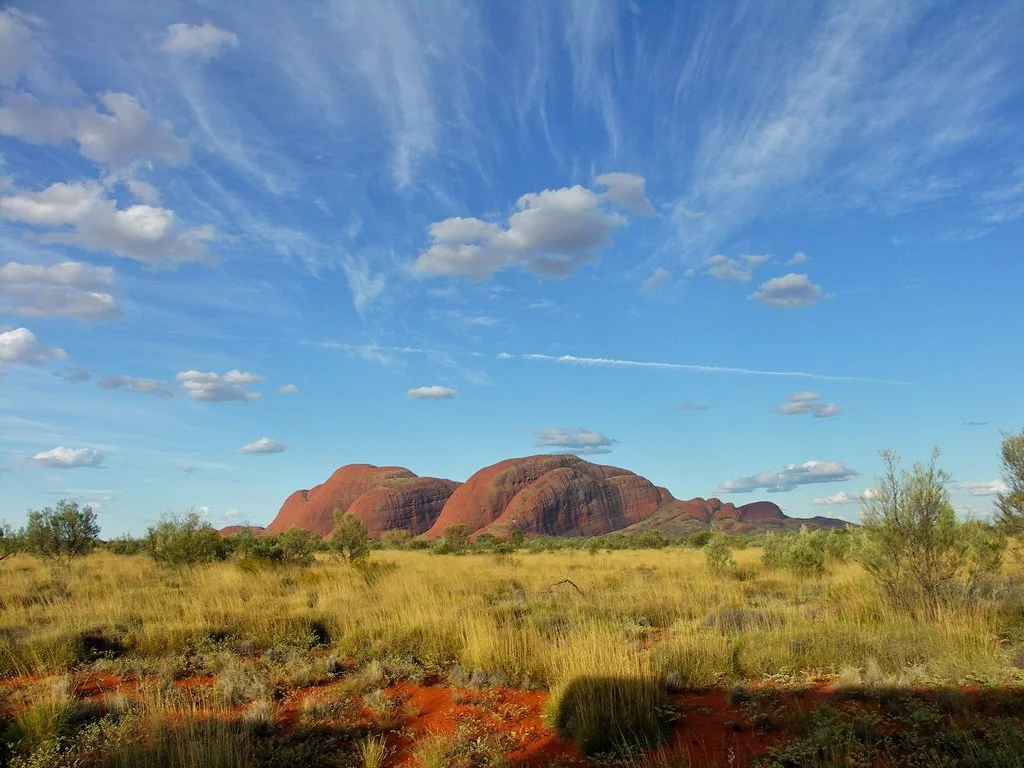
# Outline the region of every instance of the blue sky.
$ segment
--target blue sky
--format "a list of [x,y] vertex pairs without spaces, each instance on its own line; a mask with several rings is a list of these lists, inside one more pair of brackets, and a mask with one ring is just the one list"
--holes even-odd
[[999,430],[1021,428],[1024,206],[1024,8],[1018,3],[694,3],[590,2],[84,3],[59,1],[4,5],[0,26],[0,518],[19,525],[26,512],[65,497],[96,504],[105,535],[142,531],[162,512],[198,508],[213,522],[269,522],[289,491],[321,482],[335,467],[352,462],[405,465],[419,474],[461,479],[497,459],[546,451],[570,451],[635,470],[683,498],[715,495],[740,503],[770,497],[792,515],[859,516],[858,498],[879,470],[878,449],[895,448],[909,463],[940,445],[963,515],[987,515],[997,490]]

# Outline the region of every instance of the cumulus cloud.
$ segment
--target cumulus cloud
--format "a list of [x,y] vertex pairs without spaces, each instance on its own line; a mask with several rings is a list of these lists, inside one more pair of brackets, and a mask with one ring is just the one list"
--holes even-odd
[[287,446],[281,442],[265,437],[263,437],[238,449],[238,454],[253,455],[262,455],[285,452]]
[[816,505],[828,505],[826,506],[856,504],[873,499],[876,495],[874,489],[866,489],[859,493],[850,494],[845,491],[838,492],[829,496],[813,498],[812,503]]
[[155,379],[127,376],[112,376],[101,379],[98,383],[99,388],[110,390],[121,389],[131,393],[151,395],[159,397],[171,397],[173,394],[166,383]]
[[419,255],[414,267],[421,273],[484,279],[503,269],[519,267],[541,277],[564,277],[595,258],[595,249],[609,244],[611,231],[626,223],[626,218],[602,206],[602,198],[591,190],[578,186],[525,194],[516,203],[517,211],[509,217],[504,227],[480,219],[456,217],[432,224],[428,229],[433,241],[430,247]]
[[258,399],[261,395],[257,392],[250,392],[244,387],[261,383],[264,379],[260,376],[235,369],[222,375],[212,372],[202,372],[195,370],[179,372],[175,377],[189,397],[202,401],[213,402],[239,401],[244,402]]
[[33,33],[32,26],[38,23],[36,19],[12,8],[0,11],[0,82],[15,80],[22,68],[42,50]]
[[953,490],[967,491],[972,496],[994,496],[1001,493],[1005,494],[1010,491],[1006,483],[1000,479],[980,482],[959,482],[952,485]]
[[550,447],[582,454],[600,454],[609,453],[612,445],[619,441],[608,437],[599,431],[586,429],[546,427],[538,431],[536,443],[537,447]]
[[801,251],[797,251],[786,263],[787,265],[792,266],[798,265],[809,261],[809,256],[805,253]]
[[821,287],[811,282],[806,274],[790,273],[781,277],[772,278],[761,285],[758,291],[748,297],[770,307],[780,309],[789,309],[807,307],[816,304],[824,295]]
[[0,95],[2,102],[0,109],[0,135],[14,137],[33,144],[55,144],[74,136],[73,122],[69,114],[60,107],[41,104],[33,95],[18,91],[8,91]]
[[47,346],[40,344],[35,334],[26,328],[20,327],[0,333],[0,373],[8,365],[14,364],[33,365],[42,364],[54,359],[67,359],[67,354],[57,346]]
[[52,469],[93,468],[99,467],[104,459],[104,454],[94,449],[84,448],[74,449],[61,446],[35,454],[31,460],[32,464]]
[[680,409],[684,411],[703,411],[711,409],[709,405],[688,401],[680,405]]
[[687,270],[685,274],[687,278],[702,274],[707,274],[719,280],[727,280],[741,282],[748,282],[752,279],[753,271],[771,258],[769,255],[742,255],[735,259],[719,254],[708,258],[702,265]]
[[824,418],[838,415],[842,412],[840,407],[834,402],[827,403],[821,400],[817,393],[808,391],[801,391],[793,393],[787,397],[785,402],[774,411],[784,415],[800,415],[811,414],[816,418]]
[[297,394],[299,390],[296,384],[289,383],[278,388],[278,392],[281,394]]
[[95,267],[77,262],[65,262],[48,267],[10,262],[0,265],[0,312],[32,317],[48,318],[62,315],[82,320],[92,320],[116,317],[121,313],[112,292],[114,286],[114,271],[108,267]]
[[213,229],[207,226],[182,231],[178,225],[174,212],[165,208],[142,204],[119,209],[115,201],[106,198],[104,188],[97,182],[57,182],[39,192],[23,191],[0,198],[0,216],[37,227],[57,229],[37,236],[44,242],[68,243],[96,251],[107,252],[147,262],[203,260],[208,256],[204,242],[214,237]]
[[201,25],[193,25],[182,23],[168,25],[166,37],[157,49],[168,53],[186,55],[191,55],[207,58],[214,56],[225,48],[235,48],[239,45],[237,34],[221,29],[209,22],[205,22]]
[[652,274],[645,279],[640,284],[641,290],[648,291],[652,291],[663,285],[670,276],[670,272],[664,268],[658,267],[653,270]]
[[857,476],[857,472],[847,467],[842,462],[835,462],[811,460],[800,464],[789,465],[778,471],[769,471],[724,482],[718,487],[721,491],[731,493],[745,493],[764,488],[767,492],[788,492],[801,485],[837,482],[848,480]]
[[602,195],[605,199],[638,215],[649,216],[654,214],[654,209],[645,194],[645,186],[646,182],[643,176],[637,174],[620,172],[612,172],[599,175],[595,178],[596,183],[607,188]]
[[175,136],[168,122],[155,123],[134,98],[126,93],[108,92],[100,99],[108,113],[101,113],[91,106],[83,110],[77,115],[75,136],[83,156],[96,162],[116,167],[124,167],[136,159],[159,159],[171,165],[178,165],[187,161],[189,154],[187,142]]
[[407,391],[407,397],[414,399],[450,399],[456,397],[458,390],[438,385],[427,386],[412,388]]

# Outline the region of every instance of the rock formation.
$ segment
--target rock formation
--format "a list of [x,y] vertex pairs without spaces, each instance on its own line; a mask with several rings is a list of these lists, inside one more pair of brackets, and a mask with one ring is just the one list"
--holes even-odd
[[267,528],[268,533],[280,533],[294,526],[302,527],[322,536],[328,535],[334,527],[333,510],[338,509],[351,513],[365,524],[369,535],[374,537],[389,529],[406,529],[417,535],[427,531],[437,518],[446,502],[459,483],[443,479],[419,477],[407,469],[399,467],[380,467],[364,464],[341,466],[327,481],[309,490],[296,491],[287,498],[274,520]]
[[570,535],[594,535],[617,530],[637,522],[653,512],[671,496],[666,489],[656,487],[647,480],[624,469],[591,463],[572,455],[539,455],[506,460],[480,470],[451,496],[434,525],[427,533],[428,538],[440,537],[449,525],[464,524],[473,536],[485,533],[506,537],[517,527],[527,534]]
[[430,538],[440,538],[449,525],[464,524],[472,536],[488,534],[507,538],[516,528],[529,535],[591,536],[617,531],[628,534],[657,530],[668,535],[685,535],[709,528],[736,533],[798,529],[802,524],[812,528],[841,528],[846,522],[827,518],[787,518],[773,502],[757,501],[739,506],[716,498],[677,500],[667,490],[628,470],[590,462],[573,455],[541,455],[505,460],[475,472],[464,484],[442,479],[418,477],[406,468],[358,464],[341,467],[323,484],[291,494],[266,530],[273,535],[296,525],[325,537],[334,528],[333,509],[348,511],[364,522],[370,536],[377,537],[386,530],[401,529]]

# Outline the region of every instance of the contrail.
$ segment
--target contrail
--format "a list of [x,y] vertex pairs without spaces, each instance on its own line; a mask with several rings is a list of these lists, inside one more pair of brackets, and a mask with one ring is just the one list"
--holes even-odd
[[775,371],[732,367],[660,362],[625,360],[608,358],[580,357],[572,355],[523,354],[518,356],[505,353],[500,353],[498,359],[521,359],[573,365],[601,367],[637,368],[708,373],[721,373],[757,376],[787,377],[831,381],[843,381],[895,385],[909,385],[909,382],[883,380],[871,378],[823,374],[803,371]]

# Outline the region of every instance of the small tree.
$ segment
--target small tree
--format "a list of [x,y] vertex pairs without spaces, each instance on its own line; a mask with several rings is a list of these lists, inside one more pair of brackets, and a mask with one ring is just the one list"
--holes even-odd
[[190,567],[224,558],[226,548],[220,535],[209,523],[204,521],[196,512],[191,511],[183,516],[169,513],[163,514],[155,525],[148,529],[145,548],[158,563],[177,568]]
[[703,548],[708,568],[715,574],[723,574],[736,568],[736,563],[731,554],[731,548],[726,537],[720,534],[713,534]]
[[353,564],[367,558],[370,550],[366,527],[364,523],[353,515],[336,508],[333,514],[335,525],[330,538],[332,548],[340,554],[342,558]]
[[75,558],[84,556],[92,552],[98,542],[99,530],[95,514],[89,505],[80,508],[77,502],[62,500],[57,503],[56,508],[47,507],[41,510],[30,510],[23,535],[25,548],[34,555],[66,568]]
[[461,554],[466,552],[470,548],[469,529],[463,524],[452,524],[445,528],[442,539],[434,544],[433,551],[438,554]]
[[0,563],[16,554],[22,549],[22,543],[21,536],[7,523],[0,524]]
[[276,544],[280,552],[280,561],[282,565],[293,567],[307,567],[314,562],[315,554],[321,543],[317,535],[305,529],[298,527],[292,527],[278,536]]
[[863,523],[856,557],[894,603],[910,608],[921,604],[933,611],[943,599],[974,588],[984,577],[998,569],[1005,542],[986,528],[987,533],[980,533],[957,521],[948,492],[949,474],[936,466],[939,453],[936,448],[927,465],[917,463],[910,472],[900,469],[898,456],[891,451],[881,451],[884,469],[874,494],[863,501]]
[[[1024,540],[1024,430],[1017,434],[1004,433],[1001,448],[1001,476],[1007,490],[997,495],[997,524],[1002,532],[1016,539],[1019,546]],[[1019,560],[1022,551],[1018,548],[1015,553]]]

